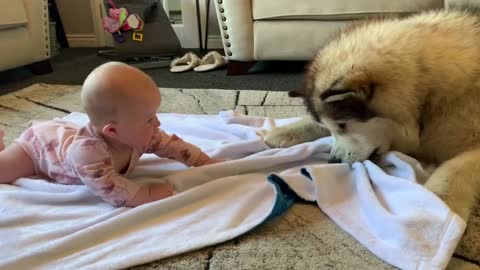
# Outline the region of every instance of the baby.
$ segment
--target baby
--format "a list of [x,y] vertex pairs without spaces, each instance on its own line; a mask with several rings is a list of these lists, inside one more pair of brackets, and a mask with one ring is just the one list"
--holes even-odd
[[[188,166],[200,166],[220,162],[210,158],[197,147],[184,141],[175,135],[169,135],[159,129],[160,123],[156,114],[161,98],[158,88],[149,76],[137,69],[118,62],[109,62],[98,67],[88,75],[82,88],[81,97],[82,105],[90,120],[86,127],[59,120],[54,120],[34,124],[29,128],[7,148],[0,143],[0,183],[11,183],[19,178],[35,175],[42,175],[62,184],[84,184],[96,195],[112,205],[133,207],[168,197],[174,194],[173,188],[168,182],[141,186],[129,180],[125,177],[132,169],[143,153],[151,153],[181,162]],[[0,132],[0,141],[3,141],[3,132]]]

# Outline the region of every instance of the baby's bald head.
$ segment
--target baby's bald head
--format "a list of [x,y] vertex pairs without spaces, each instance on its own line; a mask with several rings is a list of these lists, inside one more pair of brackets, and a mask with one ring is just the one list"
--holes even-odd
[[117,122],[121,119],[128,116],[131,111],[141,109],[144,102],[160,99],[160,95],[158,89],[152,79],[147,75],[138,69],[120,62],[109,62],[98,67],[91,72],[87,77],[82,87],[81,98],[82,106],[89,117],[93,125],[100,128],[108,123]]

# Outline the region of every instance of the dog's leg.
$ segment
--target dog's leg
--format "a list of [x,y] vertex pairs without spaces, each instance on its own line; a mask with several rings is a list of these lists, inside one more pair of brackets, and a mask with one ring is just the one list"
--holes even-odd
[[330,133],[327,128],[326,128],[309,116],[305,116],[300,120],[296,122],[280,127],[272,129],[265,137],[264,140],[267,145],[273,148],[284,148],[303,143],[313,141],[319,138],[323,137],[330,136]]
[[465,152],[443,163],[430,177],[425,184],[425,187],[435,193],[456,213],[467,222],[472,209],[475,204],[476,198],[480,192],[480,149],[470,151]]

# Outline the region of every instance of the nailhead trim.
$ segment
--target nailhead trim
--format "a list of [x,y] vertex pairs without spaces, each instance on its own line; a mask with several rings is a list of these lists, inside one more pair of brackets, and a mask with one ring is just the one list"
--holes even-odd
[[[229,38],[229,36],[227,32],[228,28],[225,24],[225,23],[227,19],[225,15],[222,15],[221,20],[221,22],[222,20],[224,25],[222,27],[224,31],[224,36],[223,36],[225,40],[228,40]],[[231,44],[230,42],[226,42],[225,46],[229,48],[230,48],[227,52],[228,55],[230,56],[234,55],[233,54],[231,50]],[[219,12],[223,14],[224,14],[225,10],[223,7],[219,7]],[[217,1],[219,4],[223,4],[223,0],[219,0]],[[237,1],[239,0],[235,0],[233,1]]]
[[45,56],[48,57],[50,56],[49,41],[49,34],[48,30],[49,26],[49,21],[47,17],[48,11],[48,2],[47,0],[43,0],[44,23],[44,30],[46,43],[45,41],[45,47],[46,51],[45,52]]

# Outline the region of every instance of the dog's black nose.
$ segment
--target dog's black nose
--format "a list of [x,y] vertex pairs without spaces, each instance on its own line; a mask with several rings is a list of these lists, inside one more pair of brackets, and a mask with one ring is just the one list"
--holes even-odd
[[340,163],[342,162],[340,158],[335,157],[331,157],[328,159],[328,163],[331,164]]

